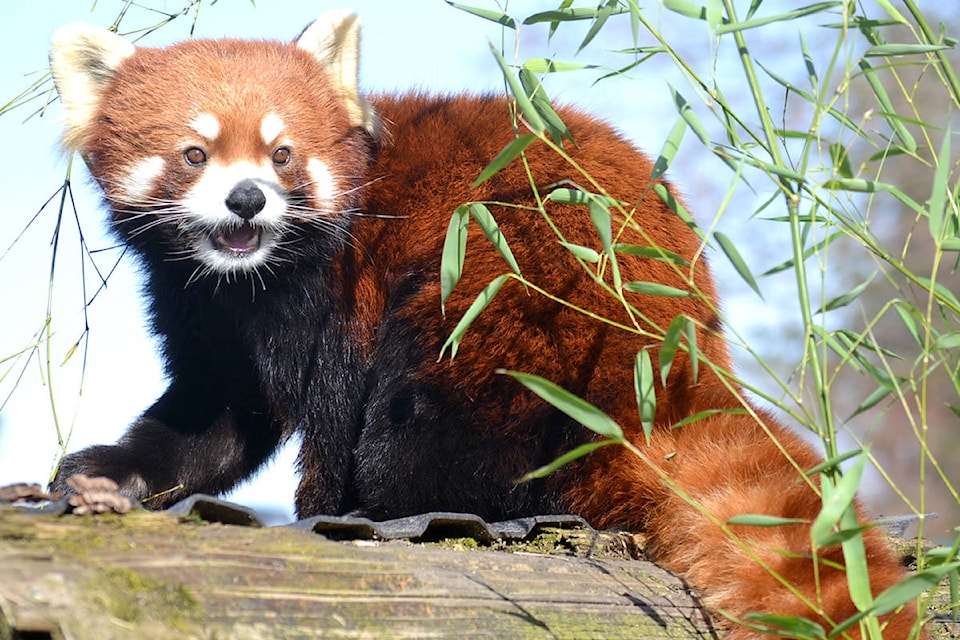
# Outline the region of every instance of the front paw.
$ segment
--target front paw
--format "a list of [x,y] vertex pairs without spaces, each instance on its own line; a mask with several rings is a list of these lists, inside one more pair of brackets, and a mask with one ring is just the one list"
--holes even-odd
[[72,476],[83,475],[91,478],[104,477],[111,479],[117,484],[121,493],[139,501],[150,496],[152,492],[146,480],[131,464],[125,463],[123,450],[116,446],[98,445],[70,454],[61,460],[56,475],[50,485],[50,490],[66,494],[76,493],[67,482]]

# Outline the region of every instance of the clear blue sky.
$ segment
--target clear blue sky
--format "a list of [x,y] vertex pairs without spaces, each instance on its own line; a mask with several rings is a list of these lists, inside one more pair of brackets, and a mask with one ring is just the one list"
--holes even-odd
[[[350,3],[292,0],[259,0],[255,9],[248,0],[220,0],[215,6],[202,5],[195,37],[230,36],[291,39],[323,9],[349,4],[364,20],[362,84],[370,90],[417,87],[436,91],[499,90],[503,83],[486,41],[500,42],[500,27],[449,7],[440,0],[356,0]],[[146,332],[136,275],[131,260],[122,260],[106,289],[87,310],[90,331],[82,393],[83,348],[61,364],[85,328],[77,225],[69,208],[62,224],[53,301],[52,385],[61,428],[72,431],[69,449],[115,441],[132,419],[161,393],[164,385],[152,343]],[[6,200],[0,223],[0,300],[0,361],[31,345],[45,318],[51,255],[50,241],[57,219],[57,207],[48,207],[8,252],[14,239],[61,182],[68,162],[57,150],[60,110],[54,103],[46,114],[23,122],[34,106],[0,116],[0,180]],[[694,92],[668,64],[645,64],[625,78],[590,87],[593,76],[571,75],[549,85],[555,98],[579,105],[617,123],[639,146],[658,153],[676,116],[666,85],[671,82],[695,101]],[[75,20],[108,26],[124,2],[100,0],[92,13],[93,1],[71,0],[8,3],[0,33],[0,104],[7,101],[45,71],[48,38],[56,27]],[[57,453],[56,434],[44,368],[45,351],[41,350],[28,366],[0,417],[0,484],[23,481],[46,482]],[[241,490],[234,498],[260,508],[266,504],[288,511],[294,487],[291,452],[284,453],[262,479]],[[761,335],[777,305],[763,306],[734,276],[720,279],[727,281],[725,309],[748,337]],[[109,248],[114,242],[103,233],[103,213],[79,163],[73,168],[80,227],[91,249]],[[718,161],[711,159],[696,142],[686,142],[672,174],[682,190],[688,193],[711,177],[729,180]],[[531,28],[523,39],[520,58],[557,52],[561,58],[572,56],[572,49],[563,37],[546,46],[544,27]],[[146,44],[160,45],[188,37],[192,18],[182,18],[147,38]],[[710,45],[705,25],[684,21],[685,32],[675,35],[689,47],[706,53]],[[605,48],[629,46],[629,29],[624,21],[617,43],[596,42],[579,58],[586,62],[609,61]],[[0,364],[0,393],[6,399],[24,363],[8,359]],[[510,2],[510,14],[520,17],[557,6],[553,0]],[[123,24],[124,30],[156,23],[157,17],[134,9]],[[693,205],[710,219],[722,194],[722,187]],[[116,251],[97,254],[98,267],[109,270],[118,255]],[[725,229],[737,242],[747,236],[735,219]],[[153,3],[174,11],[186,1],[168,0]],[[87,297],[97,285],[87,262]],[[495,7],[493,1],[473,0],[465,4]],[[654,7],[654,21],[669,20]]]

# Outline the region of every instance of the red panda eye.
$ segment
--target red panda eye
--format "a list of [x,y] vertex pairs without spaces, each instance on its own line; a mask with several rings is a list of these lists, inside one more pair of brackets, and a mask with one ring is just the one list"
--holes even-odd
[[201,149],[196,147],[188,148],[184,153],[184,158],[187,163],[192,166],[198,166],[203,164],[206,162],[207,156],[205,152]]
[[274,151],[272,158],[274,164],[280,166],[285,166],[290,162],[291,156],[291,152],[289,148],[285,147],[280,147]]

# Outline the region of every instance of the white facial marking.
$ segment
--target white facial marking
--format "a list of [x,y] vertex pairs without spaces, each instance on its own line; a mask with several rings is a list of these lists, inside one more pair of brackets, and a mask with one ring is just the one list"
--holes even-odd
[[[258,165],[245,160],[227,165],[209,163],[198,181],[183,197],[181,204],[190,213],[185,228],[194,238],[194,257],[218,273],[229,274],[251,270],[267,261],[276,247],[287,206],[284,187],[277,181],[276,173],[270,163]],[[261,210],[247,221],[228,209],[226,201],[232,190],[243,181],[251,181],[263,193],[265,201]],[[259,234],[257,239],[249,238],[250,232]],[[230,247],[239,243],[235,248],[244,250],[230,251]],[[245,244],[237,238],[247,238]]]
[[117,184],[119,200],[132,204],[145,204],[149,194],[156,185],[156,180],[164,170],[164,160],[158,156],[153,156],[142,160],[133,165],[129,172],[118,180]]
[[327,164],[320,160],[312,157],[308,162],[307,169],[312,179],[312,185],[316,200],[321,207],[330,208],[332,207],[338,193],[336,181]]
[[268,145],[276,141],[284,129],[285,125],[282,119],[274,113],[270,113],[262,119],[260,131],[265,144]]
[[221,127],[218,119],[213,114],[207,113],[201,113],[189,123],[189,126],[200,135],[211,142],[215,141],[219,135]]

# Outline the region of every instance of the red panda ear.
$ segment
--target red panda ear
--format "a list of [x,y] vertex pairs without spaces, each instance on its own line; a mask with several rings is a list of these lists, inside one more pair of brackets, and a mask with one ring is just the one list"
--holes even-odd
[[359,17],[348,10],[340,9],[325,12],[304,30],[295,42],[296,46],[310,53],[323,65],[335,88],[343,98],[353,124],[373,133],[376,127],[376,117],[369,103],[360,95],[358,87],[360,24]]
[[113,78],[119,65],[136,50],[134,45],[116,34],[100,27],[79,23],[74,23],[59,28],[53,35],[51,43],[50,64],[52,75],[65,109],[65,122],[63,138],[63,146],[70,151],[78,151],[83,145],[89,125],[95,113],[104,90]]

